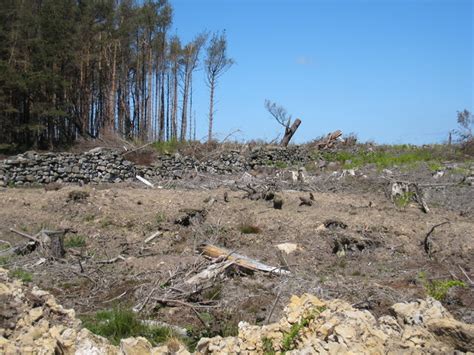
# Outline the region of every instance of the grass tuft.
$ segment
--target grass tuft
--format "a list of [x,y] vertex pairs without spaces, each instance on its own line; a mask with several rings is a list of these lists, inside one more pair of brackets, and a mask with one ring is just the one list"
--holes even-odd
[[414,193],[412,192],[406,192],[401,195],[398,195],[394,197],[394,201],[395,205],[399,208],[404,208],[408,206],[411,201],[413,201],[414,195]]
[[66,238],[65,237],[64,246],[66,248],[77,248],[84,247],[86,244],[86,240],[84,236],[78,235],[73,235],[75,236],[70,236]]
[[9,276],[12,278],[20,279],[22,281],[26,283],[31,282],[33,274],[21,268],[17,268],[17,269],[12,270],[9,272]]
[[300,331],[309,325],[312,320],[327,308],[323,306],[324,307],[319,307],[313,313],[308,316],[301,319],[300,322],[296,323],[291,326],[290,331],[284,334],[282,342],[281,347],[283,353],[294,349],[297,341],[300,337]]
[[258,234],[262,232],[261,228],[256,225],[250,224],[241,224],[239,227],[240,232],[244,234]]
[[119,344],[121,339],[141,336],[147,339],[155,346],[176,337],[176,335],[171,328],[148,325],[141,322],[132,310],[117,308],[112,310],[106,310],[100,311],[90,316],[82,316],[83,326],[92,332],[108,339],[115,345]]

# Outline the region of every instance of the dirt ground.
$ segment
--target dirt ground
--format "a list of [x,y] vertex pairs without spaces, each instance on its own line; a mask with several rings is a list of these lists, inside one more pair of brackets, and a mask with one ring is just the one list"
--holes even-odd
[[[163,189],[146,189],[139,185],[123,184],[96,186],[67,186],[55,191],[47,191],[43,188],[17,189],[0,189],[0,239],[18,246],[27,240],[10,232],[10,228],[33,235],[42,229],[70,229],[66,236],[66,257],[62,260],[44,260],[39,252],[2,258],[3,266],[13,270],[20,267],[33,274],[33,283],[52,292],[64,306],[74,308],[78,314],[87,314],[117,305],[141,309],[144,318],[161,321],[186,328],[196,336],[234,333],[237,322],[243,320],[260,324],[278,318],[291,295],[308,292],[324,298],[341,298],[361,309],[366,309],[378,315],[386,313],[390,304],[426,297],[426,290],[422,275],[428,280],[467,279],[463,271],[474,280],[474,250],[473,186],[466,186],[445,190],[431,199],[430,213],[424,213],[416,202],[400,207],[387,198],[382,185],[373,184],[365,177],[351,177],[329,180],[329,175],[314,177],[315,184],[297,187],[288,185],[276,190],[284,201],[282,210],[274,209],[272,201],[248,199],[230,177],[194,177],[195,182],[166,183]],[[211,243],[270,265],[288,267],[290,275],[276,275],[257,272],[250,274],[235,270],[213,281],[212,286],[193,294],[180,303],[163,303],[159,299],[170,298],[180,282],[210,263],[195,250],[201,243]],[[457,318],[474,324],[474,296],[472,287],[450,289],[443,303]],[[207,213],[186,227],[174,221],[188,208],[205,209]],[[279,252],[276,246],[282,243],[296,243],[297,250],[289,254]],[[430,252],[426,253],[424,240],[431,228],[445,221],[449,222],[434,229],[430,237]],[[85,191],[90,195],[82,201],[69,198],[72,191]],[[300,206],[300,197],[308,197],[311,190],[315,200],[312,206]],[[455,206],[441,203],[457,195],[462,195],[461,203]],[[70,238],[85,240],[85,245],[68,247]],[[240,227],[253,225],[258,233],[243,234]],[[149,243],[143,241],[157,231],[163,232]],[[200,184],[199,179],[208,181],[221,180],[220,184]],[[120,255],[124,258],[110,263],[105,263]]]

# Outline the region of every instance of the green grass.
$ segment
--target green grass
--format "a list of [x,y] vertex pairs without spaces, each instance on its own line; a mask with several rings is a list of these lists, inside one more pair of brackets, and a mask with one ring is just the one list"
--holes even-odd
[[251,224],[241,224],[239,227],[240,232],[244,234],[258,234],[262,232],[261,228],[255,225]]
[[300,337],[300,331],[309,325],[312,320],[318,315],[326,309],[326,307],[318,307],[313,313],[301,319],[300,322],[293,324],[288,332],[284,334],[282,341],[281,348],[283,353],[294,349],[297,341]]
[[66,238],[65,239],[64,243],[64,247],[69,248],[77,248],[84,247],[86,244],[86,239],[84,236],[78,235],[74,235],[76,236],[70,236]]
[[275,167],[280,169],[284,169],[288,168],[288,164],[287,163],[283,161],[279,161],[267,160],[265,163],[266,166]]
[[273,346],[272,342],[269,338],[263,337],[262,340],[263,345],[263,349],[264,355],[275,355],[276,353],[274,349],[273,350]]
[[159,224],[160,224],[166,221],[166,217],[167,218],[165,213],[163,212],[159,212],[158,214],[157,212],[156,219],[156,223]]
[[435,171],[443,168],[442,161],[446,160],[459,159],[461,158],[458,152],[447,149],[443,146],[420,147],[407,145],[397,145],[393,146],[387,146],[377,147],[373,150],[361,149],[355,152],[346,151],[328,152],[323,152],[321,155],[326,161],[340,162],[345,169],[361,167],[370,164],[374,164],[380,169],[389,168],[395,166],[415,166],[420,163],[425,162],[431,170]]
[[128,309],[123,309],[118,308],[111,310],[106,310],[100,311],[90,316],[82,316],[81,318],[84,327],[96,334],[104,337],[110,340],[113,344],[118,345],[121,339],[141,336],[147,339],[155,346],[177,336],[170,328],[164,327],[146,325],[140,321],[135,313]]
[[19,279],[24,282],[27,283],[32,281],[32,277],[33,275],[29,272],[23,269],[19,268],[15,269],[14,269],[9,272],[9,276],[13,278]]
[[406,192],[401,195],[398,195],[394,197],[394,201],[395,205],[399,208],[404,208],[408,206],[411,201],[413,201],[414,195],[414,193],[412,192]]
[[0,259],[0,267],[2,267],[8,265],[11,259],[11,257],[9,256],[1,256]]

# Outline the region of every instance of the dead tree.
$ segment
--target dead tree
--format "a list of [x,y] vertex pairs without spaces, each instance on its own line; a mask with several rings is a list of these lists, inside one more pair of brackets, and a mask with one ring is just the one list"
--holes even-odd
[[301,124],[301,120],[297,118],[291,123],[291,115],[288,114],[285,108],[274,103],[268,100],[265,100],[265,107],[277,122],[285,128],[285,132],[280,144],[285,147],[288,146],[291,139],[300,125]]

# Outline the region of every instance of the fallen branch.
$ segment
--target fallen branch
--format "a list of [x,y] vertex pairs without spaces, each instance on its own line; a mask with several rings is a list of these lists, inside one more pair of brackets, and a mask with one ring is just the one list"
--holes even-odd
[[459,265],[458,266],[458,267],[464,275],[471,285],[472,286],[474,286],[474,283],[470,278],[464,269]]
[[425,252],[429,255],[427,256],[431,257],[431,253],[432,245],[431,235],[437,227],[439,227],[443,225],[451,223],[448,221],[444,221],[446,222],[443,222],[433,226],[426,235],[423,242]]
[[34,237],[30,235],[16,230],[12,228],[10,228],[10,231],[25,238],[29,239],[35,242],[36,243],[41,244],[41,241],[35,237]]
[[136,175],[136,178],[143,183],[148,186],[152,188],[155,186],[150,182],[144,178],[138,175]]
[[122,261],[127,260],[122,255],[118,255],[117,257],[107,260],[97,261],[98,264],[111,264],[116,262],[120,260]]
[[235,253],[228,252],[229,250],[216,246],[209,244],[203,244],[198,248],[201,253],[205,256],[211,258],[215,258],[224,257],[226,260],[233,261],[233,263],[241,268],[252,271],[259,271],[278,274],[290,274],[290,272],[281,268],[269,266],[258,261],[250,258],[246,256]]
[[150,236],[144,240],[145,245],[146,244],[150,242],[163,233],[160,231],[158,231],[154,233]]
[[154,143],[155,142],[150,142],[148,143],[147,143],[135,149],[126,151],[127,152],[122,153],[122,156],[124,156],[131,153],[135,152],[144,148]]
[[277,304],[280,299],[282,291],[282,288],[280,288],[278,293],[276,297],[274,302],[273,303],[270,311],[265,321],[265,324],[269,324],[271,318],[273,314],[275,308]]
[[228,262],[216,264],[212,264],[202,271],[184,282],[189,285],[197,285],[201,284],[205,281],[216,278],[216,277],[224,272],[228,268],[234,264],[233,260]]

